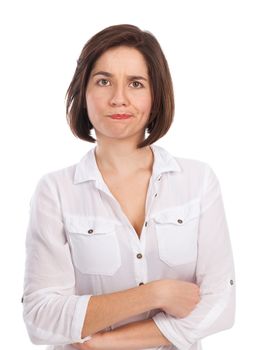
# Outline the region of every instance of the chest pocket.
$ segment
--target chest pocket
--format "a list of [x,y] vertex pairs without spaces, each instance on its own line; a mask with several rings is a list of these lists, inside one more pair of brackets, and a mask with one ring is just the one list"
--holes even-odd
[[115,230],[115,224],[103,219],[99,219],[83,217],[70,216],[65,220],[67,235],[71,250],[73,261],[76,268],[81,272],[85,274],[113,275],[117,271],[121,264],[121,256],[118,241]]
[[198,199],[181,206],[174,207],[159,213],[154,217],[160,259],[170,266],[180,265],[190,263],[196,260],[197,256],[197,244],[198,228],[200,213],[200,203]]

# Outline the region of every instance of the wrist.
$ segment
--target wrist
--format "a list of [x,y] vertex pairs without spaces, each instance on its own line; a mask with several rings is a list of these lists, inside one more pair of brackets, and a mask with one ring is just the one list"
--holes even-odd
[[93,334],[91,339],[85,343],[86,345],[84,350],[99,350],[104,349],[104,342],[103,338],[104,334],[103,332],[101,332]]
[[116,336],[116,332],[112,331],[108,331],[104,332],[95,334],[91,340],[91,342],[89,345],[88,350],[110,350],[119,349],[117,342]]
[[151,295],[152,301],[152,309],[160,309],[162,308],[164,303],[163,303],[161,291],[161,280],[156,280],[147,284],[146,286],[148,286],[149,290],[149,294]]

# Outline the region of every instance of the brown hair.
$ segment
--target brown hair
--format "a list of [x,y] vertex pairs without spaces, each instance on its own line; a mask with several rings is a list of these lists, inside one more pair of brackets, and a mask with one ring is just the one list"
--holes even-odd
[[91,142],[97,141],[91,135],[91,130],[93,127],[88,117],[85,100],[85,94],[89,78],[94,65],[97,59],[108,49],[118,46],[126,46],[136,48],[145,58],[152,87],[152,106],[151,111],[146,129],[150,135],[137,146],[139,148],[152,144],[166,134],[172,124],[174,113],[174,98],[172,81],[167,61],[157,40],[150,32],[141,30],[135,26],[127,24],[121,24],[108,27],[95,34],[84,46],[77,62],[77,66],[72,80],[68,88],[66,95],[66,117],[73,134],[81,139]]

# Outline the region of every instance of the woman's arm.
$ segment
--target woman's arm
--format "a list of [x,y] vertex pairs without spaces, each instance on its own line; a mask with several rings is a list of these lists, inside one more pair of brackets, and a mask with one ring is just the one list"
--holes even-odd
[[154,281],[147,284],[129,289],[109,294],[91,296],[86,312],[82,334],[82,338],[95,333],[118,322],[128,318],[160,307],[157,295],[157,291],[154,284],[158,281]]
[[[156,298],[152,302],[152,304],[178,317],[185,317],[194,309],[199,300],[199,289],[195,284],[177,280],[171,280],[165,279],[155,281],[143,286],[120,292],[110,294],[103,304],[103,299],[106,295],[99,296],[98,301],[95,300],[94,311],[96,314],[97,308],[95,305],[104,305],[104,309],[106,320],[114,319],[118,315],[123,315],[124,310],[129,314],[137,307],[129,303],[131,302],[137,304],[142,300],[142,305],[147,304],[148,297],[147,292]],[[127,324],[108,332],[101,332],[94,334],[90,340],[82,344],[72,344],[78,350],[125,350],[142,349],[167,345],[172,344],[160,331],[152,319],[140,321]],[[87,308],[91,314],[91,319],[93,320],[93,312]],[[143,294],[146,299],[143,302]],[[124,309],[122,312],[119,308]],[[113,309],[110,308],[113,304]]]
[[92,339],[87,342],[83,344],[73,344],[74,348],[81,350],[136,350],[161,346],[166,346],[171,345],[170,341],[164,337],[157,327],[152,319],[148,319],[127,324],[108,332],[95,334]]
[[161,309],[176,317],[185,317],[193,310],[200,299],[199,290],[198,286],[192,283],[178,280],[165,279],[153,281],[141,286],[122,291],[109,294],[95,296],[91,296],[87,309],[82,334],[82,338],[97,332],[120,321],[141,313],[155,309]]

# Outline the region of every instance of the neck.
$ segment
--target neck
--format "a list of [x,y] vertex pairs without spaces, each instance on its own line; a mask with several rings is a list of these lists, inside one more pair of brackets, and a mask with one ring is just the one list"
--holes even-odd
[[136,144],[128,142],[117,140],[109,142],[101,140],[97,140],[97,145],[95,149],[95,156],[97,164],[99,169],[110,174],[121,175],[126,175],[133,174],[140,170],[152,170],[153,162],[154,158],[153,153],[150,146],[146,146],[142,148],[136,148]]

